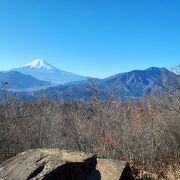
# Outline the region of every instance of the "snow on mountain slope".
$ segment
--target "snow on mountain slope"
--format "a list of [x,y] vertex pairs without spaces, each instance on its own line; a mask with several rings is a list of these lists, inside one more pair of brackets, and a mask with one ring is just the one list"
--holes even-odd
[[169,68],[170,71],[176,74],[180,75],[180,65],[177,65],[177,66]]
[[39,70],[49,71],[50,70],[56,69],[56,68],[52,66],[43,60],[42,59],[38,59],[30,63],[26,64],[22,66],[19,67],[24,68],[22,67],[26,68],[29,68]]
[[70,82],[77,81],[85,80],[88,78],[83,76],[82,76],[72,73],[64,71],[61,70],[51,65],[45,61],[40,59],[37,59],[37,60],[14,69],[13,70],[21,73],[30,75],[35,77],[41,80],[48,81],[49,81],[55,84],[62,84]]

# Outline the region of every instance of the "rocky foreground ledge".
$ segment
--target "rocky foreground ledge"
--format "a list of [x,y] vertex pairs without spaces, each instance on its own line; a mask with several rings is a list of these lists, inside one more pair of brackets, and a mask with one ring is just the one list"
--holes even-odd
[[129,180],[133,179],[131,176],[131,171],[130,167],[128,163],[124,161],[114,161],[116,160],[98,158],[92,154],[88,154],[80,152],[74,152],[57,149],[37,149],[35,150],[29,150],[18,155],[17,156],[6,161],[0,165],[0,180],[101,180]]

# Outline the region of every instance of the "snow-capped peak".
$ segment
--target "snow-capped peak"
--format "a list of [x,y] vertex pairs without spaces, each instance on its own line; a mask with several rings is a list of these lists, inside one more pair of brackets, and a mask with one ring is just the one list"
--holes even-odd
[[176,74],[180,74],[180,65],[176,65],[178,66],[173,67],[172,66],[169,70]]
[[28,67],[28,68],[40,70],[40,69],[43,70],[51,70],[55,68],[42,59],[36,59],[38,60],[34,60],[33,62],[26,64],[20,67]]

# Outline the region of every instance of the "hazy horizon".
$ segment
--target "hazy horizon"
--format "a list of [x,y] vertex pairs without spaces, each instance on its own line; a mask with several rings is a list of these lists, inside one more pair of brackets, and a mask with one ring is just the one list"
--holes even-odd
[[[43,59],[36,59],[30,62],[25,63],[27,64],[23,64],[13,67],[12,67],[8,69],[0,69],[0,71],[8,71],[16,68],[23,67],[23,66],[28,64],[34,61],[38,60],[42,60],[49,64],[49,65],[54,66],[54,67],[64,71],[67,71],[63,69],[62,69],[59,67],[57,67],[47,61]],[[145,70],[152,67],[156,67],[156,66],[153,66],[149,67],[142,69],[134,69],[127,71],[117,72],[116,74],[112,74],[107,76],[101,77],[92,76],[80,74],[77,75],[87,76],[88,78],[88,76],[93,78],[97,78],[101,79],[109,77],[120,73],[125,73],[130,72],[136,70]],[[180,65],[178,64],[174,65],[176,66],[167,67],[161,66],[163,67],[157,67],[158,68],[165,68],[169,69],[169,68],[177,66],[175,65]],[[69,72],[72,73],[74,72]]]

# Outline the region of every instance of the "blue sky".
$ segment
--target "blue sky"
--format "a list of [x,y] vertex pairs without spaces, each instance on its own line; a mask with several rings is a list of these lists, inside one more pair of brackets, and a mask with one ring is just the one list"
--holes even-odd
[[80,74],[98,77],[106,77],[110,75],[135,69],[144,69],[153,66],[164,67],[180,64],[180,0],[0,0],[0,69],[6,69],[27,63],[35,59],[42,58],[61,69]]

